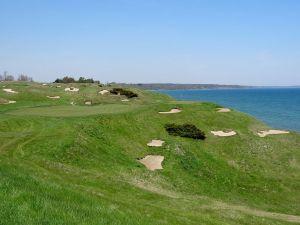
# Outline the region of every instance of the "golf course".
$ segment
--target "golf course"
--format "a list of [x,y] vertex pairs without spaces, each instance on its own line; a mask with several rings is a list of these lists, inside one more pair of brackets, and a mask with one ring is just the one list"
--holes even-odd
[[178,101],[169,96],[152,91],[145,91],[137,88],[107,85],[73,83],[67,84],[4,81],[0,83],[0,225],[30,224],[39,225],[83,224],[88,225],[195,225],[203,224],[212,225],[263,225],[300,224],[300,133],[272,128],[247,114],[212,103],[206,102]]

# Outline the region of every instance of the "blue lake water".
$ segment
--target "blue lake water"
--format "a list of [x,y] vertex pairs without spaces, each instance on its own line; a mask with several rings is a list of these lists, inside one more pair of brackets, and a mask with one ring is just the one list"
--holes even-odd
[[300,132],[300,88],[248,88],[246,89],[222,89],[200,90],[159,90],[159,92],[167,94],[179,100],[207,101],[217,103],[223,106],[233,108],[252,115],[269,125],[275,128],[282,128]]

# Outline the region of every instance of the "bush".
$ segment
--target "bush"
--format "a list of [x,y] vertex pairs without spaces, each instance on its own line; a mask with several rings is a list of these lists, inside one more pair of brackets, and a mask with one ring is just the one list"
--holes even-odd
[[124,88],[114,88],[111,90],[110,91],[111,94],[120,95],[124,95],[129,98],[137,97],[139,96],[135,93],[131,91],[123,89]]
[[205,138],[205,133],[196,127],[195,125],[191,124],[175,125],[177,124],[166,124],[165,127],[166,130],[170,135],[184,137],[195,139],[199,139],[204,140]]
[[76,80],[72,77],[71,77],[66,76],[62,79],[57,78],[54,82],[55,83],[95,83],[100,84],[100,81],[96,81],[91,78],[85,79],[87,78],[81,77],[77,80]]

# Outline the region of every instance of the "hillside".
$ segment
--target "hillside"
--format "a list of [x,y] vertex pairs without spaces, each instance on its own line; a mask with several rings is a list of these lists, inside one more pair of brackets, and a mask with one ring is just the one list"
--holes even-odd
[[[130,88],[139,97],[128,99],[122,95],[102,94],[98,91],[111,89],[114,87],[100,87],[96,84],[47,84],[16,82],[1,82],[0,94],[0,224],[71,224],[158,225],[162,224],[183,225],[204,224],[257,225],[300,224],[300,135],[294,132],[260,137],[257,132],[271,129],[251,116],[234,110],[218,113],[219,106],[213,103],[178,101],[162,94]],[[170,123],[181,124],[187,123],[192,124],[204,131],[206,136],[205,141],[169,135],[165,129],[165,125]],[[162,169],[150,171],[139,160],[148,155],[156,155],[163,156]],[[210,132],[219,130],[236,132],[235,136],[219,137]],[[150,147],[146,145],[153,139],[164,140],[162,147]],[[176,109],[175,113],[158,113],[167,112],[172,109]],[[64,91],[68,87],[75,87],[70,91]],[[2,89],[11,89],[10,92]]]

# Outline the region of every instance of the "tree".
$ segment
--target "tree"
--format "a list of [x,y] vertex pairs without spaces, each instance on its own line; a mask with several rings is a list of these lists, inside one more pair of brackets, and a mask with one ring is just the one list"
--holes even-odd
[[18,78],[18,81],[27,81],[31,82],[34,80],[32,78],[26,75],[22,74],[20,74]]
[[75,83],[75,79],[71,77],[65,76],[62,80],[63,83]]
[[4,80],[7,81],[14,81],[14,76],[12,75],[5,75],[4,79],[5,78]]

